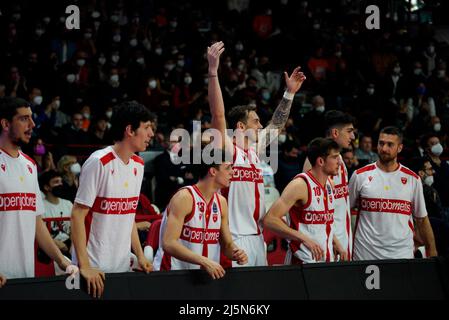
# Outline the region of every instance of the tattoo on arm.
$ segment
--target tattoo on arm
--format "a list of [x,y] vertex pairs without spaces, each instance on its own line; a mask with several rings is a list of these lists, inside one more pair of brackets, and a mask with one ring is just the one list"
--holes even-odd
[[281,129],[286,123],[289,117],[290,111],[292,104],[292,100],[282,98],[272,117],[271,121],[270,128],[279,129]]

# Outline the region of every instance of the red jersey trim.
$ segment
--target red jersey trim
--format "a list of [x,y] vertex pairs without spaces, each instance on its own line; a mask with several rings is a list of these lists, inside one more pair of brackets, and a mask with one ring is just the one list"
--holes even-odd
[[360,174],[366,172],[371,171],[376,169],[376,165],[375,164],[372,164],[368,165],[364,167],[357,170],[356,169],[356,174]]
[[134,161],[141,164],[142,165],[144,165],[144,161],[140,156],[134,155],[130,158]]
[[[186,223],[191,220],[194,216],[196,204],[195,198],[190,188],[189,188],[186,187],[181,189],[187,189],[190,194],[192,198],[192,202],[191,213],[185,217],[184,222],[185,223]],[[168,208],[167,211],[168,213]]]
[[29,161],[35,166],[36,166],[36,162],[31,157],[20,151],[19,153]]
[[304,180],[306,182],[308,193],[308,198],[307,203],[303,205],[303,209],[305,209],[309,207],[311,203],[312,199],[312,192],[311,187],[309,183],[307,178],[301,174],[298,174],[294,179],[300,178]]
[[104,166],[111,161],[115,159],[115,154],[114,156],[113,152],[109,152],[109,153],[100,158],[100,161],[102,164]]
[[406,174],[410,175],[416,179],[418,180],[419,178],[419,176],[415,173],[409,169],[401,166],[400,171]]

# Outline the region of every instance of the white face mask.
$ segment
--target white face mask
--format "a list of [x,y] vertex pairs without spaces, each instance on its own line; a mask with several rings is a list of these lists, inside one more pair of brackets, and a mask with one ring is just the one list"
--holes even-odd
[[111,118],[113,113],[112,111],[108,111],[105,113],[106,117]]
[[84,60],[86,59],[78,59],[77,61],[77,65],[80,67],[84,66],[86,61]]
[[54,108],[55,110],[59,109],[60,105],[60,100],[56,100],[55,102],[54,100]]
[[433,126],[434,131],[438,132],[441,131],[441,123],[435,123]]
[[119,61],[120,57],[117,55],[113,55],[111,58],[111,59],[113,63],[117,63]]
[[110,81],[113,82],[118,82],[119,80],[119,75],[115,74],[110,76]]
[[434,182],[434,177],[432,176],[426,176],[423,180],[424,184],[429,185],[427,186],[432,186],[432,185]]
[[179,67],[184,67],[185,63],[184,60],[179,60],[178,59],[177,64]]
[[191,84],[192,80],[192,78],[190,77],[185,77],[184,80],[185,84]]
[[79,175],[81,171],[81,167],[79,163],[75,163],[70,166],[70,170],[73,174],[78,175]]
[[401,70],[400,67],[395,67],[393,70],[393,71],[395,74],[399,74]]
[[42,101],[43,101],[43,97],[41,96],[35,96],[33,99],[33,103],[36,105],[41,105]]
[[92,33],[85,33],[84,36],[84,38],[88,40],[92,38]]
[[151,89],[155,89],[157,87],[157,83],[156,80],[150,80],[148,83],[148,84]]
[[134,38],[129,41],[131,42],[129,42],[132,47],[138,46],[137,45],[138,43],[137,39]]
[[121,41],[121,36],[119,35],[114,35],[113,37],[113,41],[118,43],[119,42]]
[[156,55],[161,55],[162,53],[162,48],[156,48],[155,51]]
[[136,61],[139,65],[143,65],[145,63],[145,59],[142,57],[140,57],[136,59]]
[[420,75],[422,73],[422,69],[420,68],[415,68],[414,71],[415,76],[416,75]]
[[76,77],[74,74],[68,74],[66,77],[67,82],[69,83],[73,83],[75,81]]
[[316,111],[321,113],[325,111],[325,106],[318,106],[317,108],[316,106]]
[[90,113],[83,113],[83,117],[86,119],[90,119]]
[[98,60],[98,61],[100,65],[104,65],[106,62],[106,58],[104,57],[100,57]]
[[281,144],[285,143],[285,142],[287,138],[285,134],[280,134],[279,137],[279,143]]
[[437,73],[437,77],[440,78],[444,78],[445,76],[445,72],[446,74],[445,70],[438,70]]
[[367,92],[369,95],[373,95],[375,90],[374,88],[369,88],[368,87]]
[[438,157],[439,156],[442,154],[443,150],[443,145],[442,147],[441,143],[440,143],[433,145],[431,148],[431,150],[432,154],[433,154]]

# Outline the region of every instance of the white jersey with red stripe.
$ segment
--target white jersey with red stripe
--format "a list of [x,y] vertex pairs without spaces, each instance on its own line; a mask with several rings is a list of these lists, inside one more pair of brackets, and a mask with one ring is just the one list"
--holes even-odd
[[297,175],[294,179],[302,179],[306,182],[308,191],[308,201],[305,205],[294,206],[290,209],[287,218],[288,223],[290,227],[303,233],[318,243],[325,253],[321,261],[316,261],[313,257],[311,252],[303,243],[296,241],[289,241],[289,251],[286,257],[286,264],[324,262],[330,262],[334,260],[333,253],[333,237],[334,233],[333,229],[335,200],[330,179],[327,180],[324,188],[312,174],[311,171]]
[[8,278],[27,278],[35,276],[35,267],[34,262],[35,254],[34,250],[36,223],[36,217],[43,214],[44,208],[37,178],[37,168],[35,162],[28,156],[19,151],[19,157],[13,157],[0,148],[0,273],[2,273]]
[[[144,171],[144,161],[135,154],[126,165],[110,146],[95,152],[87,159],[82,168],[80,178],[80,182],[75,202],[90,207],[89,214],[86,218],[87,249],[90,265],[105,272],[125,272],[130,270],[131,237]],[[76,263],[76,253],[71,255]]]
[[399,164],[398,169],[392,172],[386,172],[382,170],[375,163],[366,166],[356,171],[351,178],[349,186],[351,206],[359,208],[354,234],[354,241],[353,260],[402,259],[413,258],[414,243],[413,238],[414,233],[413,216],[420,218],[427,216],[421,180],[416,174],[409,169]]
[[222,194],[227,198],[229,209],[229,221],[230,229],[233,239],[248,235],[257,235],[261,233],[261,221],[266,213],[265,210],[265,199],[263,178],[263,174],[257,153],[251,148],[246,151],[234,145],[233,172],[229,188],[222,190]]
[[[193,200],[191,213],[185,219],[179,240],[179,243],[195,253],[202,256],[206,257],[220,264],[220,245],[219,241],[220,237],[222,210],[218,193],[215,193],[208,204],[195,184],[181,189],[187,189],[190,193]],[[180,260],[170,255],[163,250],[162,246],[160,246],[156,254],[153,265],[155,270],[169,270],[200,269],[199,265]],[[161,244],[166,228],[167,219],[170,213],[168,207],[164,213],[160,228],[159,243]]]
[[340,167],[336,176],[331,177],[334,183],[334,196],[335,202],[334,225],[334,232],[342,247],[346,249],[349,259],[352,257],[352,241],[351,218],[348,186],[349,180],[347,169],[343,160],[340,155]]

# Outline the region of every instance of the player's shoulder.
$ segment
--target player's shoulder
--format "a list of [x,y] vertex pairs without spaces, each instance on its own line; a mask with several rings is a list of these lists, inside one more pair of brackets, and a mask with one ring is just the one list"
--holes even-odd
[[227,205],[227,201],[225,197],[222,195],[218,193],[217,192],[217,196],[220,203],[222,206],[223,204]]
[[377,169],[377,167],[374,162],[373,164],[369,164],[355,171],[355,174],[358,175],[364,174],[375,170]]
[[106,165],[115,159],[116,159],[116,157],[110,146],[107,147],[102,149],[100,149],[94,152],[90,155],[86,161],[88,163],[93,163],[91,162],[97,163],[101,163],[102,167]]
[[33,165],[34,166],[36,166],[36,163],[33,158],[29,156],[21,151],[19,152],[21,156],[22,156],[25,161],[26,162],[27,162]]
[[135,154],[131,157],[131,160],[135,162],[140,164],[140,165],[144,166],[144,162],[143,158]]
[[407,175],[412,176],[414,179],[419,180],[419,176],[414,172],[410,169],[402,165],[401,166],[399,170],[403,173]]

